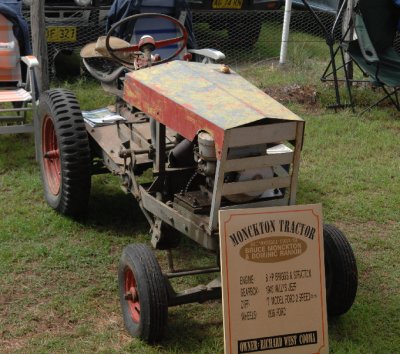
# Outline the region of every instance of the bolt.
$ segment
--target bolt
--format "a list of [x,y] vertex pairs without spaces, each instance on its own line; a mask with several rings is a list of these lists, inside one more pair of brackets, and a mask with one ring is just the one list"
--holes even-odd
[[125,300],[133,301],[133,297],[132,293],[128,292],[124,295]]

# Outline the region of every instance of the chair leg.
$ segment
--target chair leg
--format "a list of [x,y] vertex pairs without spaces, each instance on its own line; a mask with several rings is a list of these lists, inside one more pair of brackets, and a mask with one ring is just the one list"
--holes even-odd
[[[377,106],[382,102],[388,99],[389,99],[396,108],[399,112],[400,111],[400,107],[398,95],[398,91],[400,90],[400,86],[399,88],[394,88],[392,92],[389,92],[384,86],[382,87],[386,95],[374,104],[363,111],[359,114],[361,115],[368,111]],[[392,98],[393,94],[395,97],[395,99]]]
[[[384,86],[383,89],[385,92],[387,96],[386,97],[390,99],[390,100],[396,108],[398,110],[400,110],[399,103],[398,95],[398,91],[400,88],[394,88],[392,92],[389,92]],[[395,97],[395,99],[392,98],[393,94]]]
[[334,84],[336,100],[336,105],[331,106],[330,108],[334,108],[336,113],[337,109],[338,108],[342,108],[339,89],[339,84],[338,80],[336,64],[335,57],[335,53],[333,49],[333,45],[329,45],[330,54],[331,56],[331,60],[333,75]]
[[351,88],[351,84],[348,71],[348,67],[346,64],[343,49],[341,46],[340,49],[342,61],[344,63],[343,67],[345,75],[347,91],[348,91],[348,94],[351,108],[353,113],[355,112],[352,94]]
[[394,93],[396,100],[396,104],[395,104],[398,111],[400,111],[400,104],[398,94],[398,90],[399,92],[400,88],[396,88],[394,89]]
[[[325,82],[326,81],[332,81],[331,79],[327,79],[332,75],[333,75],[333,70],[329,72],[329,71],[332,66],[332,62],[336,56],[337,53],[339,49],[339,47],[338,46],[334,52],[334,57],[330,59],[330,60],[324,72],[321,77],[321,81]],[[338,67],[337,70],[338,70],[342,67]]]

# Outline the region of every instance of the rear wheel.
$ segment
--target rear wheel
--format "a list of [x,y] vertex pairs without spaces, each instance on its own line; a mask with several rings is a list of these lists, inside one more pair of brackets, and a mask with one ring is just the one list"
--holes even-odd
[[125,326],[129,334],[149,343],[153,343],[161,339],[167,322],[168,312],[168,300],[165,280],[158,263],[152,251],[145,244],[131,244],[124,248],[119,265],[118,277],[120,300]]
[[324,225],[323,229],[324,237],[325,266],[326,284],[326,292],[328,315],[337,316],[344,314],[351,308],[356,296],[358,281],[358,276],[356,262],[352,249],[345,235],[336,227],[332,225]]
[[86,210],[90,193],[91,179],[91,161],[88,137],[79,105],[73,93],[69,91],[60,89],[45,91],[40,98],[38,113],[38,141],[40,145],[38,152],[38,159],[40,164],[42,181],[46,200],[51,207],[62,214],[72,216],[79,216]]

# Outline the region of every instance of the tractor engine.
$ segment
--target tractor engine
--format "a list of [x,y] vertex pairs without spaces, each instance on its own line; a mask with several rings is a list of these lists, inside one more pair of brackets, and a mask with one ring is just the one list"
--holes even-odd
[[[185,186],[180,193],[174,197],[193,206],[210,204],[212,197],[216,175],[217,163],[215,144],[213,137],[207,132],[201,131],[197,137],[197,141],[191,142],[185,139],[181,140],[169,155],[169,162],[171,167],[182,167],[195,164],[196,170],[195,174],[191,176]],[[224,179],[225,183],[267,179],[274,177],[274,171],[272,167],[265,167],[263,168],[250,169],[234,172],[229,172],[225,174]],[[229,195],[225,197],[225,203],[232,203],[237,204],[249,202],[264,198],[278,197],[282,195],[279,189],[269,189],[262,191],[241,193]],[[267,144],[260,144],[245,147],[231,148],[228,152],[228,159],[238,159],[252,157],[263,156],[267,154]]]
[[[195,161],[197,162],[198,172],[206,177],[206,189],[211,195],[214,186],[216,166],[217,161],[215,151],[215,144],[211,135],[206,132],[200,132],[198,135],[198,144],[195,148]],[[272,167],[266,167],[264,168],[250,169],[237,172],[233,172],[227,173],[224,177],[225,182],[241,182],[260,179],[272,178],[274,174]],[[266,154],[267,148],[266,144],[262,144],[245,147],[235,148],[231,148],[228,153],[228,159],[237,159],[249,157],[262,156]],[[261,198],[271,197],[275,194],[273,190],[266,190],[263,192],[251,192],[226,196],[226,198],[229,202],[236,203],[242,203],[247,202]]]

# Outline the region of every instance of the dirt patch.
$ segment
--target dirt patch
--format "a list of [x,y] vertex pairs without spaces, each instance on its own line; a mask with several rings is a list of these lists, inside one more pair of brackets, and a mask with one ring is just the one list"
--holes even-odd
[[292,103],[296,103],[308,106],[315,107],[317,103],[317,92],[315,87],[310,85],[304,86],[296,84],[286,86],[273,86],[267,88],[263,91],[279,102],[283,104]]

